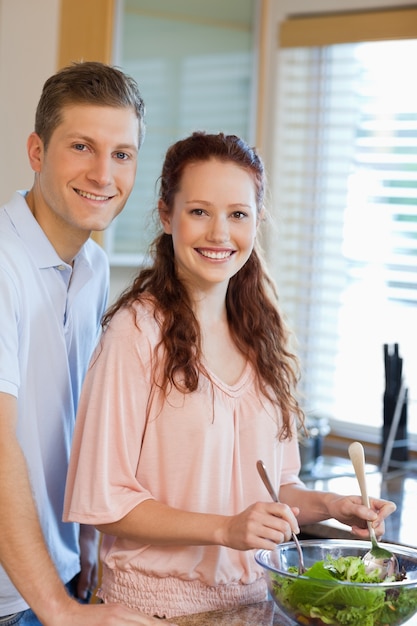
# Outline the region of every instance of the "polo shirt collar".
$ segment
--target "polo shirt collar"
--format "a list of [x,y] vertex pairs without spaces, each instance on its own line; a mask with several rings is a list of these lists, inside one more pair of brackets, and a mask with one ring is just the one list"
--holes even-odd
[[[19,191],[14,194],[11,202],[9,204],[12,208],[12,212],[8,212],[9,216],[12,221],[17,232],[28,249],[39,269],[44,269],[53,267],[62,268],[63,265],[70,267],[59,256],[51,243],[33,215],[25,199],[28,191]],[[80,251],[76,256],[78,261],[83,260],[85,264],[89,265],[83,246]]]

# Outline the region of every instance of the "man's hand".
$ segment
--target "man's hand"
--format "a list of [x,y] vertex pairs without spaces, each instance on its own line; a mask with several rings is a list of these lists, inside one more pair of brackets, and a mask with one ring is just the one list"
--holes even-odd
[[[152,626],[161,625],[161,621],[157,619],[121,605],[115,604],[101,604],[93,605],[80,604],[71,598],[68,598],[68,602],[65,612],[60,611],[58,615],[50,616],[44,626]],[[164,620],[164,626],[175,626],[175,624]]]

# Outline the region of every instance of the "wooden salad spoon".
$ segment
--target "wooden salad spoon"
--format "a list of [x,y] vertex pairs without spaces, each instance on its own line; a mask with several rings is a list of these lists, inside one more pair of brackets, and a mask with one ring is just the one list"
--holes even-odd
[[[384,580],[388,577],[399,575],[399,565],[397,557],[389,551],[379,545],[376,538],[375,531],[370,521],[368,521],[368,526],[372,547],[362,558],[367,572],[370,573],[376,569],[379,573],[380,580]],[[365,475],[365,462],[364,449],[361,443],[357,442],[353,442],[348,449],[349,455],[353,465],[360,489],[362,498],[363,504],[369,508],[370,504],[367,489]]]

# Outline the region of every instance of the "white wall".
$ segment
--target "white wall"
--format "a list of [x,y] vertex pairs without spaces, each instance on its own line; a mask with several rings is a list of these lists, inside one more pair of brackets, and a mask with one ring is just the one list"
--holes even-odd
[[60,0],[0,0],[0,190],[0,205],[7,201],[15,190],[31,186],[33,178],[26,156],[26,139],[33,129],[35,109],[44,82],[56,69],[59,10]]

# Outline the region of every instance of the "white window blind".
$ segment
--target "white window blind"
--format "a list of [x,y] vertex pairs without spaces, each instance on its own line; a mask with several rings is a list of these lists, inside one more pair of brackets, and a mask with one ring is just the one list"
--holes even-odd
[[268,241],[269,255],[279,290],[282,308],[295,332],[302,368],[303,403],[306,410],[329,416],[352,436],[352,430],[369,427],[379,434],[383,417],[382,409],[384,385],[383,344],[398,343],[404,362],[405,381],[409,389],[408,427],[410,433],[417,433],[417,95],[410,67],[417,54],[417,40],[406,40],[287,48],[279,53],[277,125],[273,179],[274,212],[277,224],[276,241]]

